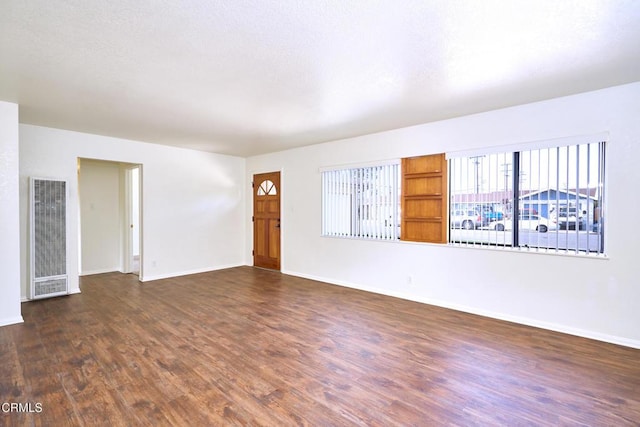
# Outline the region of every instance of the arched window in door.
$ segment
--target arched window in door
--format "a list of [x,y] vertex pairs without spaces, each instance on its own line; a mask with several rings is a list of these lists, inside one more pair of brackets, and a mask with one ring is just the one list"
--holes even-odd
[[274,183],[270,180],[265,180],[260,183],[260,184],[257,191],[257,195],[260,196],[273,195],[277,195],[277,189]]

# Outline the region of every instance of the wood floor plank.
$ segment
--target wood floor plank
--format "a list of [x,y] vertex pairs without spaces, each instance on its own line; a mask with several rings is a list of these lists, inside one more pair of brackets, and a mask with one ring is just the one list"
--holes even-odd
[[42,404],[41,413],[0,412],[1,426],[43,425],[98,426],[226,425],[282,426],[532,425],[536,426],[577,425],[599,426],[640,425],[640,351],[599,342],[248,267],[243,267],[140,284],[135,276],[111,273],[81,278],[82,294],[22,304],[24,324],[0,327],[0,403]]

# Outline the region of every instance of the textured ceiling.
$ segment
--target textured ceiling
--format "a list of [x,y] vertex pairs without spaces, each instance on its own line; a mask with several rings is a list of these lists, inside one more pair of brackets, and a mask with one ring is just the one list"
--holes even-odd
[[455,1],[401,0],[385,1],[301,0],[112,0],[103,2],[82,0],[0,0],[0,99],[20,104],[20,122],[243,156],[247,156],[427,122],[632,82],[640,80],[640,0]]

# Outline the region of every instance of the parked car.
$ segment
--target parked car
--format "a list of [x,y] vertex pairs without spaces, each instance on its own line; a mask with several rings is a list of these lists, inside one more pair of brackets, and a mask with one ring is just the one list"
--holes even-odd
[[[536,231],[544,233],[550,230],[556,229],[556,224],[541,216],[530,214],[523,214],[519,216],[519,230]],[[513,224],[512,219],[504,219],[502,220],[493,222],[489,224],[489,229],[498,231],[511,230],[513,229]]]
[[483,217],[477,212],[473,210],[454,210],[451,215],[450,224],[451,228],[461,228],[467,230],[475,229],[483,225]]
[[492,206],[488,206],[480,206],[479,212],[481,213],[483,226],[486,226],[495,221],[502,220],[503,218],[503,213],[494,209]]

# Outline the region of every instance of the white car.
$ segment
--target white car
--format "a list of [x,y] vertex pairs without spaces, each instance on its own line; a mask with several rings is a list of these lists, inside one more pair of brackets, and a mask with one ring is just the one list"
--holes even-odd
[[[556,224],[543,217],[532,214],[521,214],[519,217],[519,230],[535,231],[544,233],[550,230],[556,229]],[[513,224],[512,219],[504,219],[502,220],[496,221],[489,224],[489,229],[498,231],[511,230],[513,229]]]
[[477,228],[482,225],[482,216],[477,212],[473,210],[456,210],[451,214],[450,223],[451,228],[461,228],[467,230],[472,230]]

